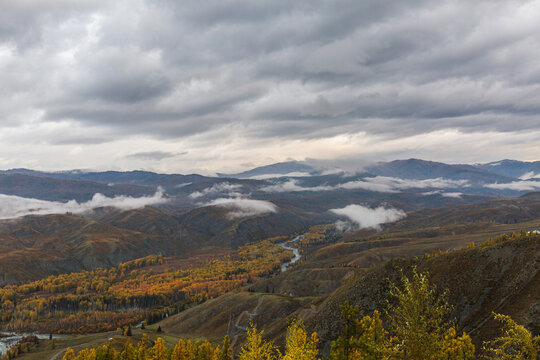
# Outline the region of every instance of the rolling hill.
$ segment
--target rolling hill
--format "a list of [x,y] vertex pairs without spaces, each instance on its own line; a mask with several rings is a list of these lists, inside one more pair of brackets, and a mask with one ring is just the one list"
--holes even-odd
[[479,168],[487,171],[505,176],[516,178],[527,178],[540,177],[540,161],[527,162],[523,161],[511,160],[506,159],[504,160],[498,161],[485,164],[480,164],[474,165]]
[[109,197],[117,195],[124,195],[136,197],[154,194],[156,190],[152,187],[136,185],[122,184],[111,186],[105,183],[89,181],[57,179],[46,177],[39,177],[13,173],[15,174],[0,174],[0,194],[13,195],[28,198],[33,198],[51,201],[62,201],[75,200],[80,202],[90,200],[97,192]]

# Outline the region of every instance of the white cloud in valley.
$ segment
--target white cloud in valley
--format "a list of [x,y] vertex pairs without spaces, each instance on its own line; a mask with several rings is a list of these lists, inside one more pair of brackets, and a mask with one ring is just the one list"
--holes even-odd
[[316,191],[328,191],[337,189],[333,186],[324,186],[306,187],[299,185],[298,180],[294,179],[290,179],[285,182],[281,182],[261,187],[260,190],[266,192],[270,193],[291,192]]
[[272,193],[281,192],[321,191],[329,191],[341,189],[354,190],[359,189],[376,192],[387,193],[397,193],[403,190],[410,189],[417,189],[434,188],[441,189],[466,187],[470,186],[468,180],[455,180],[440,178],[436,178],[420,180],[402,179],[393,177],[378,176],[374,177],[369,177],[359,180],[347,182],[333,186],[324,185],[312,187],[306,187],[299,185],[298,179],[290,179],[285,182],[278,182],[272,185],[265,186],[260,188],[261,191]]
[[431,191],[422,193],[422,195],[426,196],[435,195],[440,195],[445,197],[456,198],[461,198],[463,194],[464,193],[458,192],[446,192],[439,190],[435,190],[437,191]]
[[27,198],[11,195],[0,194],[0,219],[11,219],[29,215],[36,215],[59,214],[70,212],[76,214],[80,214],[92,211],[94,209],[102,207],[114,207],[123,210],[137,209],[149,205],[164,204],[168,200],[164,196],[164,191],[160,188],[154,195],[139,197],[123,196],[108,197],[96,192],[92,199],[86,202],[79,202],[72,200],[65,202],[48,201],[31,198]]
[[[403,218],[406,217],[406,213],[402,210],[380,206],[376,208],[372,208],[356,204],[352,204],[343,208],[337,209],[331,209],[330,211],[336,215],[346,217],[357,228],[373,228],[378,229],[380,225],[385,223],[394,222]],[[347,224],[339,221],[336,225],[343,230],[347,229]]]
[[522,180],[539,179],[540,179],[540,173],[536,173],[533,171],[531,171],[524,174],[519,178]]
[[281,174],[276,173],[274,174],[266,174],[256,175],[249,177],[249,179],[258,180],[263,180],[276,178],[291,177],[309,177],[313,175],[307,172],[289,172],[291,173]]
[[205,196],[218,194],[223,193],[228,193],[235,192],[244,186],[240,184],[233,184],[226,182],[221,183],[217,183],[210,187],[204,189],[200,191],[193,192],[189,196],[193,199]]
[[233,198],[219,198],[205,204],[207,206],[216,206],[225,208],[231,211],[227,214],[233,218],[238,218],[247,217],[269,213],[275,213],[278,211],[278,207],[274,204],[268,201],[251,199],[243,197],[235,197]]
[[492,189],[503,190],[527,191],[533,191],[540,190],[540,181],[527,180],[525,181],[516,181],[508,183],[502,183],[488,184],[484,186]]
[[464,193],[456,192],[444,192],[440,194],[445,197],[457,198],[461,198],[463,194]]

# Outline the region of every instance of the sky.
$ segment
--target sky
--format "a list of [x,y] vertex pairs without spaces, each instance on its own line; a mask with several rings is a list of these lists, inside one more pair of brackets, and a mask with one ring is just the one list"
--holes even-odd
[[196,173],[233,172],[284,160],[339,159],[366,161],[417,158],[454,163],[488,162],[506,158],[540,161],[540,1],[497,0],[481,1],[368,0],[334,1],[305,0],[293,1],[216,1],[0,0],[0,169],[23,167],[45,170],[79,169],[114,170],[143,169],[164,172]]

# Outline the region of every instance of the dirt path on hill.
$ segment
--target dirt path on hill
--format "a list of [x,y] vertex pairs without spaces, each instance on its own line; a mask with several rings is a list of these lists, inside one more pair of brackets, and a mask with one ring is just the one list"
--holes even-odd
[[258,315],[259,309],[266,295],[262,295],[258,300],[256,307],[250,312],[245,310],[238,316],[234,324],[234,328],[232,332],[239,332],[233,336],[231,340],[231,346],[230,344],[231,350],[235,345],[239,336],[243,333],[247,331],[247,327],[241,326],[240,323],[243,319],[245,317],[249,318],[253,318],[254,316]]
[[57,360],[59,356],[65,352],[66,350],[67,352],[67,348],[65,348],[61,350],[51,357],[50,360]]

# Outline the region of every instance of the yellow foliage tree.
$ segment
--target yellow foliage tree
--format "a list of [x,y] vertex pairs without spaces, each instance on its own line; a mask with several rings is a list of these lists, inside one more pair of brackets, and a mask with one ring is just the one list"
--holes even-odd
[[451,309],[444,296],[438,295],[436,290],[429,282],[426,274],[418,273],[414,267],[411,280],[402,274],[402,287],[392,286],[390,293],[396,300],[396,304],[391,306],[388,313],[392,324],[393,333],[397,340],[393,349],[392,357],[400,359],[431,360],[452,359],[467,360],[474,359],[474,347],[466,334],[460,337],[456,337],[456,333],[447,320]]
[[295,319],[289,326],[287,331],[286,352],[282,359],[285,360],[316,360],[318,353],[318,338],[316,333],[312,333],[309,337],[303,323],[299,322]]
[[187,351],[186,346],[183,340],[181,338],[179,341],[175,346],[171,355],[171,360],[187,360],[191,359]]
[[164,342],[163,338],[159,337],[156,341],[154,345],[151,349],[150,351],[152,355],[150,359],[153,360],[167,360],[167,349]]
[[63,360],[74,360],[75,358],[75,354],[73,349],[69,348],[64,355],[62,359]]
[[515,360],[535,360],[540,358],[540,336],[533,337],[531,333],[523,326],[518,324],[509,316],[498,314],[494,314],[495,319],[503,324],[503,334],[499,337],[491,341],[484,344],[484,349],[487,354],[484,358],[488,359]]
[[247,335],[246,344],[243,346],[239,355],[239,360],[272,360],[280,358],[279,353],[275,346],[271,343],[263,340],[262,337],[263,331],[259,332],[257,331],[256,327],[252,326],[247,330]]

